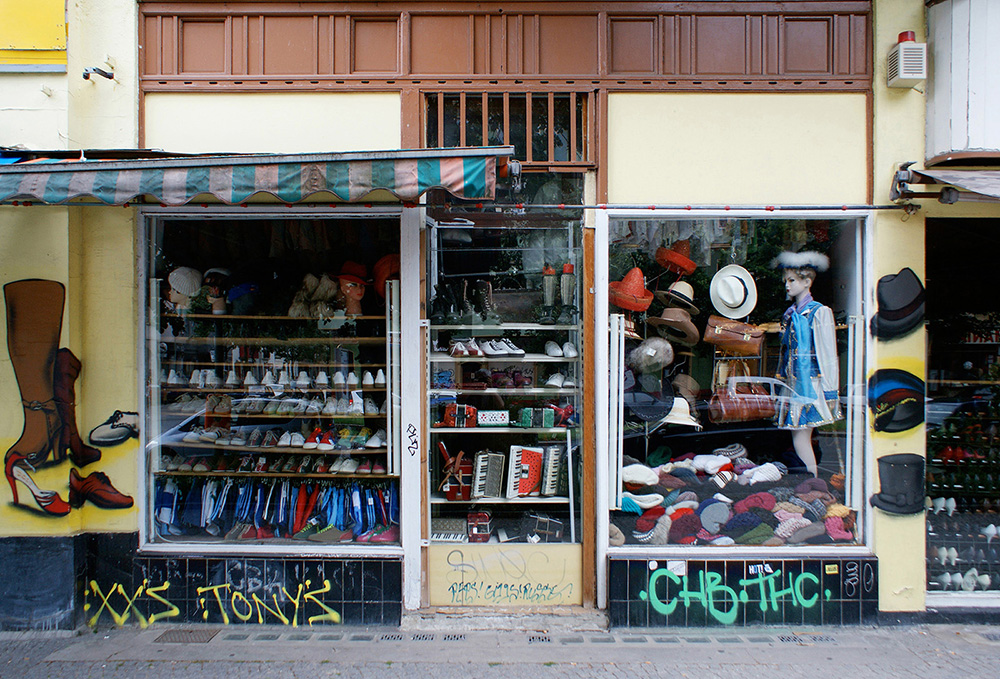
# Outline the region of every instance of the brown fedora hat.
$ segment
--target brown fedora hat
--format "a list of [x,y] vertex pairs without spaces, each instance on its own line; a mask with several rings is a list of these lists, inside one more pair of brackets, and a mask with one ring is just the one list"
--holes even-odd
[[700,337],[696,327],[692,322],[690,314],[686,310],[678,308],[665,308],[659,317],[651,317],[647,319],[647,323],[654,325],[661,336],[687,346],[694,346],[699,341]]

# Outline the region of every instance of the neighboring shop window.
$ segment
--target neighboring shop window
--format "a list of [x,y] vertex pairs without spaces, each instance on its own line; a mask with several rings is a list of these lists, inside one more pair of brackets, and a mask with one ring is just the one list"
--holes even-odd
[[148,394],[150,540],[154,542],[194,543],[334,545],[344,543],[399,544],[399,470],[393,394],[399,379],[391,337],[398,337],[399,218],[337,219],[213,219],[153,219],[149,229]]
[[526,167],[575,167],[591,165],[589,96],[584,92],[437,92],[425,94],[425,144],[427,148],[512,145],[515,149],[515,158],[523,162]]
[[861,325],[860,219],[629,219],[612,217],[609,227],[609,312],[611,316],[611,421],[614,494],[609,526],[611,545],[717,545],[854,544],[860,542],[862,413],[851,411],[847,397],[854,385],[863,382],[863,329]]
[[[926,414],[927,448],[926,490],[930,505],[927,515],[927,586],[929,591],[996,592],[1000,587],[1000,545],[993,541],[1000,530],[1000,449],[997,444],[1000,433],[1000,304],[992,280],[997,249],[1000,244],[1000,219],[928,219],[926,231],[926,314],[928,337],[928,368]],[[922,300],[923,289],[915,273],[903,271],[896,278],[913,277]],[[921,316],[902,330],[922,330]],[[897,299],[913,300],[913,294]]]

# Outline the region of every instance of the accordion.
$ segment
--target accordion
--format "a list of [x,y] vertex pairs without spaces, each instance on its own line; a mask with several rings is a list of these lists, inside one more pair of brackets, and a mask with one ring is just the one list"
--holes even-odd
[[563,446],[551,445],[545,448],[542,469],[540,494],[543,496],[553,496],[559,494],[559,479],[563,466]]
[[542,464],[545,451],[540,447],[534,447],[511,445],[508,460],[507,489],[506,497],[510,498],[530,496],[539,496],[541,487]]
[[503,475],[505,457],[502,453],[487,451],[481,451],[475,455],[472,494],[472,498],[495,497],[502,497]]

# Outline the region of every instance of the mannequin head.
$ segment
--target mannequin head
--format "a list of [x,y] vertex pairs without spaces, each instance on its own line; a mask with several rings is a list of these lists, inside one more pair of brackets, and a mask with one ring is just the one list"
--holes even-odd
[[784,269],[782,273],[787,295],[789,299],[798,300],[805,294],[809,293],[812,284],[816,276],[816,271],[813,269],[806,268],[802,269]]

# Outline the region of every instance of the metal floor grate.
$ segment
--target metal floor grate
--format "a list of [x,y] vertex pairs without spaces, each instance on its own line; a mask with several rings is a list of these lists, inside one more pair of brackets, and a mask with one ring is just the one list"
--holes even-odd
[[380,641],[403,641],[405,637],[401,634],[397,633],[389,633],[381,635]]
[[412,641],[434,641],[435,635],[431,633],[414,633],[411,638]]
[[827,635],[780,635],[776,638],[783,643],[796,643],[800,644],[809,643],[835,643],[835,638]]
[[627,635],[620,638],[625,643],[646,643],[647,641],[646,636],[636,635]]
[[371,641],[375,638],[373,635],[363,634],[356,634],[349,637],[349,641]]
[[445,634],[443,637],[443,641],[466,641],[466,634]]
[[208,643],[218,634],[218,630],[170,630],[162,634],[155,639],[153,643],[199,643],[203,644]]
[[552,640],[550,636],[546,635],[530,635],[528,638],[528,644],[541,643],[551,643]]
[[990,641],[1000,641],[1000,633],[982,633],[979,635]]

